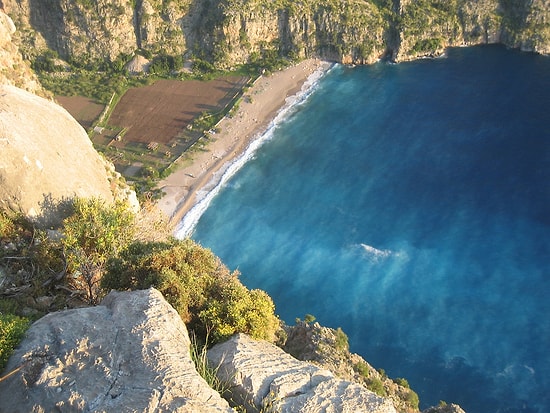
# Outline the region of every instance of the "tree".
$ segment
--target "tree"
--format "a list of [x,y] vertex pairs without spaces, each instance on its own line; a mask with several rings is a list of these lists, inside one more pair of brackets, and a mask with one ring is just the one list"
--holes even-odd
[[73,276],[75,286],[80,289],[85,288],[85,293],[90,303],[98,302],[99,282],[104,272],[105,264],[109,258],[117,256],[131,241],[134,233],[134,216],[125,203],[118,202],[112,206],[106,205],[104,201],[97,198],[83,199],[76,197],[72,205],[73,213],[63,221],[63,237],[62,242],[68,270]]

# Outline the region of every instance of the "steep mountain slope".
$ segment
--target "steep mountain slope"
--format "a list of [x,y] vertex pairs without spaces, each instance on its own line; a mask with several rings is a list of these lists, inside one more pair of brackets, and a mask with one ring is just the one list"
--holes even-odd
[[343,0],[310,0],[298,2],[287,0],[138,0],[131,2],[120,0],[3,0],[3,8],[23,30],[18,40],[25,55],[31,56],[47,46],[57,52],[62,58],[79,62],[112,61],[132,54],[137,49],[144,49],[154,54],[162,53],[197,57],[226,67],[271,55],[304,57],[313,55],[347,63],[368,63],[387,55],[399,61],[439,53],[447,46],[499,42],[526,50],[546,53],[550,51],[550,0]]

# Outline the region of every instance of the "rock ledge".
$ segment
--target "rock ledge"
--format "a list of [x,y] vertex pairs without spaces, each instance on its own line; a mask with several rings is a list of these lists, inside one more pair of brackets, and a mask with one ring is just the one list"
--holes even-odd
[[134,292],[110,293],[99,306],[51,313],[33,324],[21,346],[10,359],[5,374],[22,366],[18,372],[0,383],[0,412],[13,413],[21,412],[80,411],[103,412],[233,412],[227,403],[198,375],[189,354],[190,341],[186,328],[178,314],[155,289]]

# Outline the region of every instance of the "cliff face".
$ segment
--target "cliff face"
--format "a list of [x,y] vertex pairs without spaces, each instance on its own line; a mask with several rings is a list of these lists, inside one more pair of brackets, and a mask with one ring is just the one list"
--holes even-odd
[[36,77],[28,65],[24,61],[16,46],[12,41],[12,37],[16,32],[16,28],[11,18],[4,13],[0,11],[0,84],[8,84],[36,93],[42,93],[41,87]]
[[114,60],[121,55],[128,55],[141,48],[157,53],[193,55],[224,66],[230,66],[256,59],[259,55],[317,56],[346,63],[368,63],[388,54],[396,60],[406,60],[421,56],[439,54],[447,46],[502,42],[510,46],[543,53],[550,52],[550,0],[362,0],[358,1],[310,0],[301,2],[254,0],[139,0],[132,2],[121,0],[3,0],[2,5],[18,26],[24,27],[18,41],[29,56],[37,49],[48,46],[65,59],[90,61],[97,60]]
[[503,43],[511,47],[548,54],[550,43],[550,1],[546,0],[523,1],[501,0],[402,0],[401,5],[400,43],[396,50],[396,60],[406,60],[426,55],[439,54],[448,46],[470,45],[488,43]]
[[56,225],[62,218],[59,208],[63,202],[76,196],[85,197],[100,197],[109,202],[115,199],[127,199],[134,209],[138,208],[136,196],[119,178],[112,165],[104,160],[94,149],[84,129],[62,108],[53,102],[30,92],[44,93],[35,76],[12,42],[11,37],[16,34],[13,21],[0,10],[0,152],[0,208],[20,212],[45,226]]
[[385,35],[389,27],[388,21],[384,19],[383,12],[372,2],[337,2],[333,1],[319,2],[301,2],[282,7],[277,3],[267,4],[263,1],[237,1],[225,0],[221,6],[220,18],[213,23],[211,46],[219,54],[218,59],[233,64],[240,63],[259,54],[279,53],[303,58],[314,55],[346,63],[367,63],[375,61],[385,52]]

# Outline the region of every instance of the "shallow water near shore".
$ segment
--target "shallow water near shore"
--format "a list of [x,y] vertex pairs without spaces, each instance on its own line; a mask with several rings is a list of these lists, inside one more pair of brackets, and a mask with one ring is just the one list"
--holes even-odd
[[490,46],[448,50],[448,58],[391,65],[384,63],[358,68],[335,67],[317,85],[313,94],[271,132],[273,137],[220,190],[198,222],[192,237],[215,252],[232,269],[239,269],[242,281],[250,288],[264,288],[274,299],[280,317],[288,323],[310,312],[323,325],[342,328],[348,334],[352,351],[360,354],[376,367],[384,369],[390,377],[405,377],[420,396],[421,408],[444,401],[459,403],[469,413],[550,412],[550,362],[550,273],[548,264],[550,233],[550,58]]

